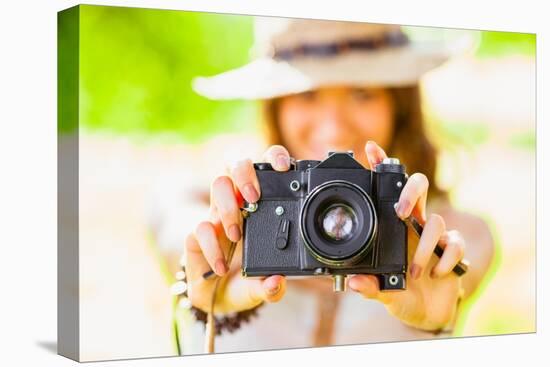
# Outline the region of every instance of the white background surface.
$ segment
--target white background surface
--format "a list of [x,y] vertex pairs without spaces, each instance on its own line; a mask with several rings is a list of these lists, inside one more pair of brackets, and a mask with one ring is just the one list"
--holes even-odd
[[[56,184],[56,11],[78,4],[73,1],[5,1],[0,9],[0,147],[1,151],[0,208],[1,247],[0,262],[1,279],[0,326],[0,365],[9,366],[69,366],[77,363],[56,355]],[[338,19],[463,28],[532,32],[537,33],[538,92],[537,97],[537,200],[538,206],[537,247],[538,281],[537,334],[338,347],[316,349],[294,350],[108,362],[97,362],[98,366],[173,366],[185,364],[191,366],[219,364],[236,365],[272,365],[291,364],[340,365],[349,363],[373,366],[404,365],[432,365],[451,366],[511,364],[517,365],[538,361],[535,365],[548,364],[549,329],[548,270],[549,251],[543,246],[548,244],[548,196],[543,189],[548,182],[548,169],[543,170],[548,154],[548,98],[544,95],[548,85],[549,29],[544,2],[524,1],[505,4],[501,1],[399,1],[370,3],[339,0],[325,3],[302,1],[201,1],[93,1],[98,4],[315,18]]]

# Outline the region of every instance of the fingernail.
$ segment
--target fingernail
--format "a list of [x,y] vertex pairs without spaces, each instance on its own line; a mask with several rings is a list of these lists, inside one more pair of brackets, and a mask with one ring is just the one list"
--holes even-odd
[[243,190],[243,195],[246,200],[250,203],[254,203],[259,199],[259,195],[257,191],[254,186],[250,183],[248,183],[244,185]]
[[216,273],[221,276],[222,275],[223,275],[227,272],[227,268],[225,263],[223,259],[218,259],[215,264]]
[[274,295],[278,293],[281,287],[281,285],[280,284],[276,284],[278,285],[274,288],[271,288],[267,290],[267,293],[270,295]]
[[234,224],[230,226],[228,230],[229,238],[231,241],[236,242],[241,238],[241,232],[239,226],[236,224]]
[[416,280],[417,279],[420,277],[422,269],[421,268],[421,267],[415,264],[412,264],[410,268],[410,273],[412,278]]
[[281,154],[276,157],[276,162],[279,169],[288,169],[290,165],[289,159],[290,158],[285,155]]
[[358,282],[354,281],[350,279],[348,282],[348,287],[354,291],[359,291],[360,289]]

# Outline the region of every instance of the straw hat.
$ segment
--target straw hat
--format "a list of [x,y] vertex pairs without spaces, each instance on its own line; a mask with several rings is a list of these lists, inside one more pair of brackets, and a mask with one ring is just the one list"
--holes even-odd
[[440,65],[447,60],[452,52],[450,48],[442,44],[411,42],[399,26],[393,25],[338,21],[257,17],[255,25],[256,38],[253,50],[258,57],[253,61],[241,67],[208,77],[198,77],[193,80],[193,89],[199,94],[212,99],[266,99],[310,90],[329,85],[384,86],[405,86],[415,84],[424,73]]

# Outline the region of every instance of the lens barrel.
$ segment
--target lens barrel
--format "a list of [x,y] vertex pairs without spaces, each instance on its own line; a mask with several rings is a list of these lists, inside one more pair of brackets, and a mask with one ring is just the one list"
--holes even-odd
[[370,250],[374,241],[377,225],[376,213],[372,200],[364,190],[355,184],[346,181],[334,180],[318,186],[307,196],[300,213],[300,230],[305,244],[312,256],[322,263],[334,266],[347,266],[357,262]]

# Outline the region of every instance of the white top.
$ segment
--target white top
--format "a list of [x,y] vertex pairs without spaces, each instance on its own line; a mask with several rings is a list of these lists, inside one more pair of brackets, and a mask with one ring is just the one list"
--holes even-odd
[[[216,352],[228,352],[294,348],[313,347],[313,334],[316,324],[316,314],[317,310],[316,297],[309,293],[289,284],[286,294],[278,303],[266,304],[258,310],[258,316],[247,323],[243,323],[240,329],[232,333],[226,333],[216,338]],[[434,334],[409,327],[388,313],[383,304],[377,301],[367,299],[352,291],[346,291],[341,297],[336,317],[333,341],[332,345],[360,344],[365,343],[412,340],[438,338]]]

